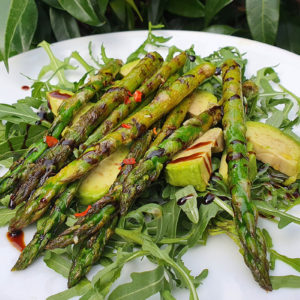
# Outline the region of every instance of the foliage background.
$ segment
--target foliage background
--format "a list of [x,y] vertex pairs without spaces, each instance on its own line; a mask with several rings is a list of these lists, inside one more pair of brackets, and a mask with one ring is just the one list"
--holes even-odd
[[276,45],[296,53],[300,54],[300,0],[173,0],[43,0],[1,0],[0,23],[0,60],[3,60],[8,68],[7,59],[11,56],[35,47],[42,41],[54,42],[81,36],[118,31],[147,29],[149,21],[153,24],[164,24],[166,29],[179,29],[214,32],[250,38],[263,42]]

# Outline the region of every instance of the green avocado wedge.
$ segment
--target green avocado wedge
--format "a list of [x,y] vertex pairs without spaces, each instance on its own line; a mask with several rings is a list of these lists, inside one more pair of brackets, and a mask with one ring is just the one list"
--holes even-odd
[[246,123],[247,129],[247,134],[246,132],[247,141],[253,145],[253,151],[256,155],[257,159],[269,165],[275,169],[287,175],[296,179],[299,172],[300,162],[300,144],[294,139],[291,136],[287,135],[279,129],[267,124],[262,123],[258,122],[249,121]]
[[188,148],[182,151],[174,157],[170,163],[166,167],[166,179],[169,184],[176,186],[182,186],[193,185],[197,191],[205,191],[212,172],[211,159],[211,152],[222,152],[224,145],[222,128],[213,128],[206,132],[203,136],[199,138]]
[[201,113],[207,110],[211,107],[217,104],[217,99],[212,93],[202,90],[197,90],[192,93],[190,97],[192,101],[190,107],[188,111],[191,116],[194,117],[198,116]]
[[99,164],[84,180],[80,186],[78,192],[78,196],[81,204],[88,205],[93,203],[98,200],[107,193],[109,189],[114,182],[118,175],[120,171],[120,167],[122,162],[126,157],[129,151],[128,147],[123,147],[118,150],[109,156],[101,162]]
[[60,106],[63,102],[68,100],[68,99],[74,95],[75,94],[71,92],[66,90],[59,89],[57,90],[46,92],[46,97],[48,105],[48,106],[55,116],[59,115],[58,114],[58,110]]

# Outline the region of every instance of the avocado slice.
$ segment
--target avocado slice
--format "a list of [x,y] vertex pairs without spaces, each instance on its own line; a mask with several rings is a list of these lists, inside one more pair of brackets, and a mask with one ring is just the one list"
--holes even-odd
[[49,109],[52,111],[55,116],[57,116],[59,107],[62,103],[64,101],[68,99],[73,96],[74,93],[71,92],[66,90],[58,89],[58,90],[46,92],[46,97],[48,104]]
[[216,97],[213,94],[206,91],[200,90],[196,90],[191,94],[192,102],[188,111],[189,113],[192,117],[197,116],[201,113],[207,110],[218,102]]
[[247,129],[247,140],[252,143],[254,151],[258,160],[268,164],[275,169],[289,176],[296,178],[299,172],[300,162],[300,144],[294,139],[277,128],[270,125],[258,122],[249,121],[246,123]]
[[225,150],[222,155],[220,163],[219,172],[222,176],[224,181],[227,183],[228,177],[228,165],[226,160],[227,154],[227,153]]
[[122,66],[120,70],[120,74],[124,77],[125,76],[138,64],[140,60],[135,60],[133,61],[128,63]]
[[205,190],[212,172],[211,159],[211,152],[222,152],[224,147],[223,136],[223,131],[219,128],[212,128],[194,142],[190,147],[178,153],[166,167],[166,179],[169,184],[176,186],[182,186],[193,185],[197,191],[201,191]]
[[84,180],[80,186],[78,192],[78,196],[81,204],[86,205],[94,203],[107,193],[109,189],[114,182],[118,175],[120,171],[120,166],[122,162],[126,157],[129,151],[127,147],[121,147],[121,148],[102,161]]

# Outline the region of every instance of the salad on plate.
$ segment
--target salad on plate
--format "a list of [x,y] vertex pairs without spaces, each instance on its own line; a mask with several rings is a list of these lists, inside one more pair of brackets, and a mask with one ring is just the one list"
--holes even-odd
[[[0,164],[7,168],[0,180],[0,226],[8,226],[7,238],[22,251],[11,271],[24,270],[42,256],[47,266],[68,278],[68,290],[48,297],[52,300],[67,299],[78,295],[83,299],[145,299],[159,292],[162,299],[175,299],[171,292],[177,287],[189,289],[190,299],[198,299],[197,288],[209,276],[207,268],[194,276],[181,259],[193,246],[205,246],[207,238],[226,233],[236,245],[253,279],[266,291],[300,287],[300,277],[295,275],[270,276],[278,259],[300,272],[299,258],[290,258],[274,250],[271,234],[257,224],[259,218],[268,219],[282,229],[291,223],[300,224],[300,219],[287,211],[299,203],[300,141],[294,129],[298,127],[300,98],[280,84],[276,68],[266,67],[246,79],[247,58],[236,47],[223,47],[204,57],[197,54],[192,46],[185,50],[170,45],[166,58],[159,51],[170,38],[155,35],[150,27],[146,41],[123,62],[118,58],[110,58],[102,44],[100,62],[89,45],[91,60],[87,60],[76,51],[62,61],[55,57],[49,44],[43,41],[40,45],[49,56],[50,63],[43,67],[31,87],[31,96],[10,105],[0,103]],[[131,274],[131,281],[112,288],[113,283],[119,278],[123,267],[128,262],[145,256],[156,266],[153,270]],[[78,82],[71,82],[66,74],[74,69],[70,59],[77,61],[86,71]],[[36,223],[36,232],[27,246],[23,242],[23,229]],[[86,277],[93,266],[101,264],[102,268],[90,280]]]

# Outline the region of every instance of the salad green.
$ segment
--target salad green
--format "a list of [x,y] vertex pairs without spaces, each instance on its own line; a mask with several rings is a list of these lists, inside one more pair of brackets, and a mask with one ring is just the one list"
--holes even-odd
[[[99,263],[103,266],[90,281],[83,275],[76,285],[69,283],[70,289],[47,298],[53,300],[62,300],[77,296],[81,299],[145,299],[159,292],[163,299],[175,299],[171,292],[176,286],[189,289],[191,299],[198,299],[196,289],[209,274],[207,269],[195,275],[184,265],[182,257],[192,246],[205,244],[209,236],[226,233],[239,247],[242,254],[245,250],[235,225],[231,205],[232,194],[229,186],[218,172],[222,153],[212,155],[212,175],[207,188],[204,192],[196,192],[193,186],[176,187],[166,183],[163,167],[175,154],[220,120],[220,101],[214,108],[188,120],[181,126],[182,119],[170,133],[165,133],[165,141],[142,151],[140,163],[137,158],[132,165],[121,165],[121,174],[106,196],[78,219],[75,215],[79,215],[87,208],[73,199],[82,180],[62,186],[60,196],[52,203],[52,207],[37,223],[37,233],[20,256],[33,255],[26,263],[30,263],[43,252],[46,265],[65,277],[80,263],[88,263],[83,269],[90,269],[92,264]],[[77,93],[87,76],[91,76],[99,68],[107,66],[113,60],[107,57],[103,45],[101,53],[104,66],[93,56],[95,67],[90,66],[76,51],[62,62],[53,55],[49,45],[44,41],[41,45],[49,55],[50,63],[43,68],[32,86],[32,95],[12,105],[0,105],[0,162],[3,167],[12,167],[32,143],[38,143],[52,125],[54,116],[47,106],[45,93],[62,88]],[[293,127],[299,124],[299,106],[295,115],[291,120],[290,113],[295,101],[299,105],[299,98],[281,86],[274,68],[260,69],[250,80],[258,87],[257,91],[247,93],[245,85],[246,119],[253,121],[265,120],[268,124],[279,128],[285,133],[299,139],[292,131]],[[293,216],[286,211],[299,203],[299,180],[287,183],[288,176],[261,162],[257,162],[257,171],[250,190],[252,202],[259,214],[277,223],[279,230],[291,223],[300,224],[300,218]],[[238,49],[231,47],[222,48],[207,57],[199,57],[191,46],[186,52],[189,58],[179,72],[179,80],[171,82],[166,90],[171,91],[178,84],[188,83],[187,95],[192,85],[198,86],[199,82],[187,81],[196,71],[212,64],[216,65],[217,71],[206,77],[200,89],[212,93],[220,100],[222,95],[222,81],[217,69],[232,59],[241,66],[242,81],[247,81],[243,73],[248,63]],[[121,276],[122,269],[127,262],[144,256],[157,265],[153,270],[131,274],[131,281],[111,290],[112,283]],[[281,260],[300,273],[299,258],[290,258],[274,250],[270,236],[264,228],[262,231],[270,261],[270,269],[274,269],[276,260]],[[127,62],[134,61],[147,54],[146,48],[150,46],[162,46],[168,39],[153,35],[152,26],[145,42],[129,56]],[[0,226],[6,226],[15,215],[16,210],[23,211],[27,204],[14,210],[8,209],[9,196],[2,192],[0,212]],[[300,275],[270,276],[272,288],[299,287]],[[78,83],[68,82],[65,71],[75,68],[69,63],[72,55],[87,71]],[[150,136],[156,138],[154,132],[163,128],[163,122],[159,120],[148,124]],[[182,51],[171,46],[166,61],[171,62],[177,52]],[[60,249],[56,248],[59,243],[68,238],[74,246],[66,244]],[[75,160],[82,150],[75,148],[69,159]],[[15,269],[23,269],[27,258],[16,263]],[[133,127],[131,115],[117,129],[123,124]],[[121,215],[117,223],[118,208],[117,200],[121,201]],[[42,81],[45,72],[51,72],[50,79]],[[43,122],[36,113],[36,109],[43,112]],[[119,88],[122,79],[117,76],[115,83]],[[189,199],[182,205],[178,202],[185,197]],[[55,76],[57,84],[51,82]],[[123,127],[122,132],[131,128]],[[92,149],[87,148],[83,155]],[[88,234],[82,228],[88,228]]]

